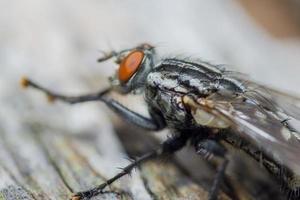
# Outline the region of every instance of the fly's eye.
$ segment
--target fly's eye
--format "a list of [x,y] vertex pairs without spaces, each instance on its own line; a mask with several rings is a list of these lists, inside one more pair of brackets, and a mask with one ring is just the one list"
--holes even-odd
[[127,55],[122,61],[119,68],[118,75],[119,80],[123,83],[127,82],[134,74],[138,69],[144,57],[144,53],[142,51],[136,50]]

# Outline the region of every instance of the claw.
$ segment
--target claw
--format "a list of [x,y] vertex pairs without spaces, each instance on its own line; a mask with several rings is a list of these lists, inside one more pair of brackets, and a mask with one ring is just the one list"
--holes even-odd
[[47,97],[47,99],[49,103],[53,103],[56,99],[53,95],[48,94]]
[[71,196],[70,200],[81,200],[82,196],[79,194],[75,194]]
[[94,196],[98,195],[99,194],[103,193],[102,189],[108,185],[106,183],[102,183],[104,184],[101,184],[98,188],[90,190],[79,192],[72,195],[70,200],[88,200]]
[[20,83],[21,87],[25,89],[26,88],[29,86],[30,82],[28,78],[26,77],[22,77],[20,81]]
[[80,192],[76,193],[72,195],[70,200],[84,200],[89,199],[93,196],[90,194],[86,194],[83,192]]

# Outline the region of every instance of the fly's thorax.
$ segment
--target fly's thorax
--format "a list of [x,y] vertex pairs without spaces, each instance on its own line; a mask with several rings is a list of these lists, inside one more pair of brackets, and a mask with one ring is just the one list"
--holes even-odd
[[175,128],[189,126],[191,125],[191,117],[183,105],[182,98],[182,94],[163,90],[147,86],[145,89],[145,99],[149,106],[150,107],[155,108],[155,110],[158,110],[163,117],[169,128]]
[[171,70],[169,71],[164,68],[160,68],[160,70],[156,68],[150,72],[147,76],[145,90],[145,97],[147,102],[150,106],[155,108],[161,112],[163,116],[169,127],[173,127],[175,128],[179,126],[183,127],[186,126],[190,126],[194,123],[190,114],[186,109],[183,104],[183,96],[189,93],[196,93],[202,96],[208,95],[210,90],[213,86],[207,81],[201,81],[201,79],[197,79],[196,77],[191,80],[187,74],[180,73],[180,70]]
[[[152,69],[147,76],[145,86],[145,94],[147,103],[154,107],[162,113],[167,121],[171,122],[168,124],[181,124],[183,126],[188,124],[198,126],[206,126],[207,124],[197,123],[191,115],[190,110],[186,110],[183,100],[183,97],[187,95],[191,95],[197,98],[204,98],[216,92],[222,92],[223,90],[229,93],[234,93],[240,90],[237,83],[229,79],[224,78],[221,71],[205,63],[203,65],[195,63],[187,62],[183,60],[170,59],[166,59]],[[227,124],[220,124],[223,120],[215,119],[213,123],[215,128],[215,124],[219,128],[227,128]],[[204,120],[208,120],[206,114]],[[174,119],[174,123],[170,121]],[[203,113],[201,113],[203,117]]]
[[146,84],[151,87],[156,88],[160,90],[168,91],[182,94],[193,93],[202,96],[208,96],[211,92],[215,90],[215,85],[212,79],[203,74],[198,74],[194,71],[190,69],[183,68],[176,66],[160,65],[156,67],[147,75]]
[[243,83],[238,80],[228,76],[221,70],[216,67],[205,62],[199,62],[195,63],[183,60],[173,59],[166,59],[163,60],[151,70],[147,76],[146,82],[150,86],[165,90],[182,93],[183,94],[192,94],[200,97],[204,97],[209,95],[215,92],[220,92],[226,94],[240,93],[244,92],[245,88],[243,87]]

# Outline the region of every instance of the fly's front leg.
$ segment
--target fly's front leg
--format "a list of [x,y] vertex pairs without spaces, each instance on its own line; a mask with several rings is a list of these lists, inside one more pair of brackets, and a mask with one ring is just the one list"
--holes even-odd
[[160,130],[164,128],[166,126],[162,117],[158,114],[150,110],[150,112],[151,118],[147,118],[135,112],[130,110],[126,107],[118,102],[112,99],[103,99],[103,102],[116,113],[125,120],[142,128],[149,130]]
[[150,111],[151,118],[147,118],[135,112],[130,110],[123,105],[116,101],[112,99],[104,96],[112,90],[109,88],[106,89],[97,93],[77,96],[69,96],[58,94],[49,90],[30,80],[24,77],[21,81],[22,87],[31,87],[35,89],[39,90],[45,93],[50,101],[60,100],[66,103],[73,104],[81,103],[91,101],[101,101],[104,103],[112,110],[127,121],[138,126],[148,130],[159,130],[165,127],[164,121],[160,115],[153,111]]
[[60,94],[57,93],[45,88],[31,80],[27,78],[23,77],[21,80],[21,86],[25,88],[30,87],[43,92],[47,95],[47,97],[50,102],[54,102],[55,100],[59,100],[64,102],[66,103],[73,104],[86,102],[91,101],[101,101],[103,100],[103,96],[111,91],[110,87],[99,92],[91,94],[76,96],[68,96]]
[[130,174],[131,171],[136,167],[142,163],[150,159],[152,159],[162,155],[171,154],[181,149],[186,143],[189,137],[183,134],[172,138],[170,138],[161,145],[158,149],[148,153],[140,157],[127,166],[119,173],[104,183],[92,189],[86,191],[80,192],[72,196],[71,200],[73,200],[88,199],[97,195],[103,192],[103,189],[110,185],[117,180],[125,175]]
[[213,183],[209,192],[209,196],[208,199],[211,200],[215,200],[217,199],[221,184],[224,179],[225,173],[226,168],[228,164],[228,161],[226,157],[226,149],[220,144],[213,140],[206,139],[199,142],[195,145],[196,151],[199,154],[208,160],[212,160],[215,157],[221,159],[221,164],[218,166],[216,175],[215,175]]

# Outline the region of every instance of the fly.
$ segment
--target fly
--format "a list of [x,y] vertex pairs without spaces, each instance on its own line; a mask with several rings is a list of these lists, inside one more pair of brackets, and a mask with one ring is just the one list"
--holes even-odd
[[[193,144],[196,152],[208,159],[215,157],[222,159],[209,194],[209,200],[217,199],[219,188],[225,173],[228,163],[226,146],[232,146],[242,150],[259,162],[274,176],[283,183],[290,199],[300,199],[300,134],[292,127],[287,119],[291,118],[300,121],[300,99],[257,84],[242,74],[226,70],[217,66],[201,61],[195,61],[172,58],[158,59],[155,48],[148,44],[142,44],[136,47],[117,52],[113,51],[105,55],[97,61],[101,62],[114,58],[119,67],[114,76],[110,78],[111,86],[105,90],[91,94],[73,97],[58,94],[47,89],[26,78],[22,78],[22,85],[40,90],[47,94],[49,100],[60,100],[67,103],[73,104],[91,101],[101,101],[121,117],[131,123],[148,130],[160,130],[168,127],[175,135],[163,142],[160,147],[138,158],[124,168],[121,172],[104,183],[89,190],[77,193],[72,196],[72,200],[87,199],[99,194],[108,186],[123,176],[130,173],[134,168],[143,162],[162,155],[175,153],[189,143]],[[116,91],[124,95],[142,90],[149,111],[150,119],[130,110],[109,96],[110,91]]]

